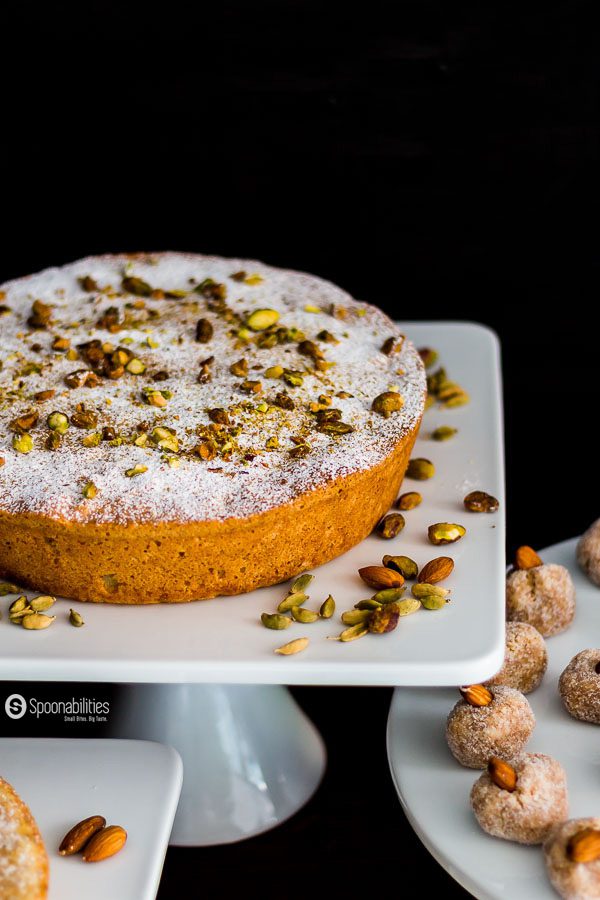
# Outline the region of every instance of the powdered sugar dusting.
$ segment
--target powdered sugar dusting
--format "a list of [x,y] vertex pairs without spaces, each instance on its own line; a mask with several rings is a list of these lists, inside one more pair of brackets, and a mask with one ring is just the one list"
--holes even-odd
[[[131,257],[121,256],[89,258],[1,286],[9,312],[0,318],[0,455],[6,461],[0,469],[0,509],[12,512],[26,511],[79,522],[199,521],[251,516],[282,504],[335,478],[372,467],[383,460],[418,422],[423,410],[425,381],[422,363],[413,345],[404,339],[400,351],[387,356],[380,349],[385,339],[402,337],[397,327],[378,309],[355,301],[337,286],[311,275],[272,268],[260,262],[172,253]],[[226,285],[226,305],[242,323],[253,310],[268,308],[279,312],[279,326],[301,330],[334,366],[319,372],[293,341],[261,349],[253,340],[239,341],[230,322],[210,310],[206,298],[192,289],[207,278]],[[147,367],[145,374],[104,380],[96,387],[67,388],[64,376],[88,365],[51,350],[55,337],[69,337],[72,347],[96,338],[118,345],[125,344]],[[116,447],[103,440],[96,448],[81,445],[87,432],[70,426],[58,451],[45,450],[47,415],[56,409],[70,416],[81,402],[98,414],[98,430],[111,425],[125,441]],[[205,460],[193,452],[210,421],[207,410],[227,407],[238,431],[231,456]],[[334,437],[317,431],[309,406],[326,393],[354,432]],[[176,464],[154,446],[139,447],[130,442],[140,425],[147,429],[162,426],[175,429],[180,448]],[[33,407],[40,412],[39,422],[31,431],[35,449],[24,455],[13,450],[10,422]],[[138,277],[160,291],[188,291],[186,297],[138,298],[122,289],[123,275]],[[403,409],[386,419],[370,410],[374,397],[394,387],[404,398]],[[35,298],[53,307],[49,328],[34,331],[26,325]],[[248,362],[247,379],[261,381],[261,394],[247,394],[241,388],[244,379],[230,374],[229,365],[242,357]],[[126,315],[125,326],[114,335],[96,323],[111,305]],[[265,369],[275,366],[302,373],[303,384],[295,387],[265,376]],[[139,401],[146,386],[172,393],[165,407],[160,410]],[[197,319],[208,318],[215,331],[208,343],[195,342]],[[198,384],[199,363],[212,355],[211,382]],[[293,458],[289,452],[299,435],[311,446],[305,458]],[[291,411],[267,402],[283,390],[295,401]],[[83,499],[82,487],[91,480],[99,491],[93,499]],[[51,400],[36,402],[32,394],[51,388],[57,392]],[[100,290],[83,290],[78,279],[92,277]],[[138,464],[148,470],[135,478],[124,474]],[[232,274],[242,271],[262,279],[232,280]],[[154,382],[153,373],[167,371],[166,381]],[[316,338],[325,329],[338,343]],[[268,438],[277,438],[278,447],[266,449]],[[267,400],[265,412],[256,407]]]
[[39,897],[41,874],[39,870],[40,853],[34,837],[27,836],[29,829],[23,827],[24,813],[12,788],[0,777],[0,897]]

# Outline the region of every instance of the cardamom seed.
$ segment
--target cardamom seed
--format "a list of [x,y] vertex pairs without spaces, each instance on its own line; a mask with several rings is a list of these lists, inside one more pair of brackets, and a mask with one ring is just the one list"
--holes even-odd
[[328,619],[332,617],[335,611],[335,601],[332,595],[328,595],[328,596],[321,606],[319,611],[319,615],[323,618]]
[[312,610],[301,607],[296,605],[291,608],[291,614],[294,621],[306,624],[313,623],[319,618],[319,614]]
[[292,620],[286,616],[276,613],[272,614],[264,612],[261,616],[261,621],[265,628],[276,630],[282,630],[287,628],[292,624]]
[[435,473],[435,469],[434,465],[430,460],[423,458],[412,458],[409,462],[406,472],[406,477],[418,480],[429,480]]
[[399,588],[382,589],[376,593],[370,598],[383,605],[399,600],[402,596],[407,586],[403,586]]
[[453,523],[442,522],[431,525],[428,529],[428,537],[430,542],[435,545],[439,545],[453,543],[462,538],[466,533],[466,529],[461,525]]
[[305,637],[301,637],[291,641],[280,647],[275,649],[274,653],[281,655],[293,655],[306,649],[309,643],[309,639]]
[[85,623],[80,613],[74,609],[70,609],[69,620],[70,624],[74,627],[82,627]]
[[354,608],[360,610],[374,610],[380,608],[383,604],[377,601],[372,598],[368,598],[360,601],[354,605]]
[[384,539],[391,539],[397,536],[402,531],[405,526],[405,518],[399,513],[392,513],[380,520],[375,529],[377,534]]
[[341,620],[345,625],[352,626],[365,622],[368,622],[372,614],[372,610],[362,610],[354,609],[343,612],[341,616]]
[[400,573],[405,579],[412,579],[418,577],[418,567],[415,561],[408,557],[404,556],[400,556],[384,555],[382,562],[384,567],[391,569]]
[[310,584],[315,576],[309,573],[305,573],[300,576],[294,580],[289,590],[289,594],[299,593],[303,593]]
[[446,598],[450,593],[450,589],[444,588],[438,584],[422,583],[413,584],[411,591],[414,598],[421,599],[428,596],[436,596],[442,598]]
[[309,595],[302,592],[298,592],[294,593],[289,593],[279,604],[277,608],[277,613],[284,613],[290,611],[295,606],[301,606],[309,599]]
[[420,609],[421,605],[421,601],[413,598],[408,597],[397,602],[397,605],[400,617],[410,615]]
[[[22,595],[13,601],[9,607],[9,614],[13,615],[20,612],[28,607],[28,601],[26,596]],[[11,588],[15,586],[10,585]],[[13,591],[9,592],[13,594]]]
[[40,613],[35,613],[24,616],[21,621],[22,627],[28,630],[40,630],[49,627],[55,620],[56,616],[47,616]]
[[424,608],[430,610],[438,610],[442,608],[449,602],[447,599],[440,597],[436,595],[428,595],[421,598],[421,602]]
[[0,596],[5,596],[11,594],[18,593],[19,589],[16,585],[6,582],[0,582]]
[[54,605],[56,601],[55,597],[48,595],[41,595],[30,600],[30,608],[37,613],[46,611]]
[[343,642],[349,642],[364,637],[369,631],[367,622],[360,622],[342,631],[338,637],[329,639],[337,640]]

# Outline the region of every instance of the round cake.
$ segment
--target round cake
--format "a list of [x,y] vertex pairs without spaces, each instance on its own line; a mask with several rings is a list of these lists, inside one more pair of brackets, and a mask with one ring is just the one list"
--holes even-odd
[[45,900],[48,890],[49,870],[47,853],[37,825],[29,809],[11,786],[0,777],[0,899],[5,900]]
[[82,600],[135,604],[184,601],[244,592],[277,582],[336,557],[363,539],[396,498],[424,410],[426,383],[420,355],[395,324],[378,309],[356,301],[333,284],[307,274],[273,268],[259,262],[176,253],[97,256],[4,284],[0,289],[0,568],[2,576],[40,591]]

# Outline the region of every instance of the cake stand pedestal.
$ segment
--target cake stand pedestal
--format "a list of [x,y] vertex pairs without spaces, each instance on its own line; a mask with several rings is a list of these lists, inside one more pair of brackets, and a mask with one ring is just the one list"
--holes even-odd
[[111,731],[116,735],[165,742],[178,750],[184,763],[184,785],[171,836],[171,844],[184,846],[224,844],[245,839],[281,824],[305,804],[316,789],[324,772],[326,756],[324,745],[319,733],[297,705],[287,689],[281,686],[176,684],[151,685],[131,684],[122,687],[115,716],[111,717]]
[[[320,737],[282,685],[452,686],[484,680],[500,668],[504,654],[504,490],[499,348],[494,335],[482,326],[465,323],[407,324],[406,333],[419,346],[435,346],[452,378],[470,390],[471,404],[456,410],[428,410],[414,454],[433,460],[437,476],[418,485],[425,502],[406,515],[406,527],[399,538],[386,542],[372,535],[341,557],[319,568],[310,590],[312,607],[316,607],[331,593],[337,602],[336,618],[307,625],[294,624],[285,634],[260,627],[261,612],[275,609],[286,589],[279,585],[240,596],[195,603],[140,607],[58,602],[53,627],[31,633],[8,624],[6,612],[12,597],[0,598],[0,678],[23,682],[20,693],[35,696],[24,682],[55,681],[91,682],[109,681],[127,686],[108,719],[115,737],[148,738],[172,744],[184,759],[184,785],[172,839],[177,844],[198,845],[236,841],[276,826],[307,802],[323,774],[325,755]],[[458,521],[468,527],[464,539],[443,549],[456,563],[450,580],[453,601],[438,612],[421,611],[404,619],[393,634],[347,644],[326,639],[340,633],[339,614],[367,595],[356,570],[379,561],[383,553],[409,555],[421,566],[439,553],[427,541],[427,526],[435,522]],[[500,500],[500,510],[493,515],[466,514],[461,498],[474,489],[487,490]],[[311,638],[307,650],[294,656],[277,656],[274,649],[300,635]],[[459,430],[453,440],[440,445],[430,439],[431,430],[450,423]],[[82,613],[86,627],[73,629],[67,619],[71,605]],[[0,715],[6,697],[0,697]]]

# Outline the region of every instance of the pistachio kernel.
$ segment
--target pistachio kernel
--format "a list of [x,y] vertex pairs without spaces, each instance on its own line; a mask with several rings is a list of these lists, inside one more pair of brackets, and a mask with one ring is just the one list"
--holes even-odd
[[405,579],[412,579],[418,577],[418,567],[415,561],[406,556],[400,556],[384,555],[382,562],[384,567],[388,568],[400,573]]
[[474,491],[466,495],[463,502],[466,509],[471,512],[482,512],[491,513],[496,512],[499,508],[499,501],[491,495],[483,491]]
[[45,446],[47,450],[52,451],[56,451],[60,446],[62,442],[62,438],[60,434],[52,430],[47,437],[45,442]]
[[23,433],[21,434],[14,434],[12,441],[12,446],[15,451],[19,453],[26,454],[32,451],[34,446],[33,439],[29,433]]
[[37,410],[31,410],[12,420],[9,426],[11,431],[22,434],[31,430],[37,423],[39,418],[39,414]]
[[430,460],[423,458],[412,458],[409,462],[406,472],[406,477],[416,480],[429,480],[435,473],[435,469],[434,465]]
[[369,620],[369,629],[370,633],[379,634],[389,633],[397,627],[400,616],[396,602],[385,605],[371,613]]
[[258,309],[251,313],[246,320],[245,325],[253,331],[263,331],[276,324],[279,319],[279,314],[276,310],[270,309]]
[[94,429],[98,423],[98,416],[93,410],[87,409],[83,403],[77,405],[74,413],[70,416],[70,421],[75,427],[88,430]]
[[418,351],[421,358],[425,367],[425,368],[429,368],[437,362],[439,355],[437,351],[431,348],[420,348]]
[[435,545],[439,545],[453,543],[462,538],[466,533],[466,529],[461,525],[453,523],[436,523],[428,527],[428,537],[430,542]]
[[440,442],[446,441],[456,435],[458,431],[457,429],[449,426],[439,426],[432,432],[431,437],[434,440]]
[[102,439],[100,432],[94,432],[86,435],[82,438],[81,442],[84,447],[88,448],[95,447],[99,445]]
[[82,491],[83,497],[86,499],[94,499],[98,492],[98,488],[91,480],[83,486]]
[[319,611],[320,618],[328,619],[332,617],[335,611],[335,601],[332,595],[328,595],[328,596],[322,604]]
[[144,473],[148,470],[147,466],[141,464],[137,464],[129,469],[125,470],[125,476],[129,478],[138,476]]
[[385,418],[389,418],[391,414],[400,410],[404,405],[404,401],[402,397],[398,392],[392,391],[388,391],[379,395],[373,400],[372,405],[373,411],[381,415]]
[[276,365],[270,367],[265,370],[265,377],[271,379],[278,379],[282,376],[284,372],[284,368],[280,365]]
[[145,373],[146,367],[144,363],[138,358],[134,357],[127,363],[125,367],[128,372],[133,375],[140,375]]
[[375,531],[382,538],[387,539],[391,539],[397,536],[402,531],[405,526],[405,518],[399,513],[393,513],[385,516],[377,525]]
[[235,362],[230,365],[229,369],[230,373],[236,376],[243,376],[245,377],[248,373],[248,363],[245,358],[241,358]]
[[122,287],[124,291],[139,296],[148,297],[152,292],[152,288],[149,284],[138,277],[132,276],[122,278]]
[[405,511],[411,510],[419,506],[422,501],[422,495],[418,492],[406,492],[399,496],[396,502],[396,505],[400,510]]
[[287,628],[291,625],[292,621],[289,617],[278,613],[269,613],[265,612],[261,614],[261,621],[264,627],[273,630],[282,630]]

